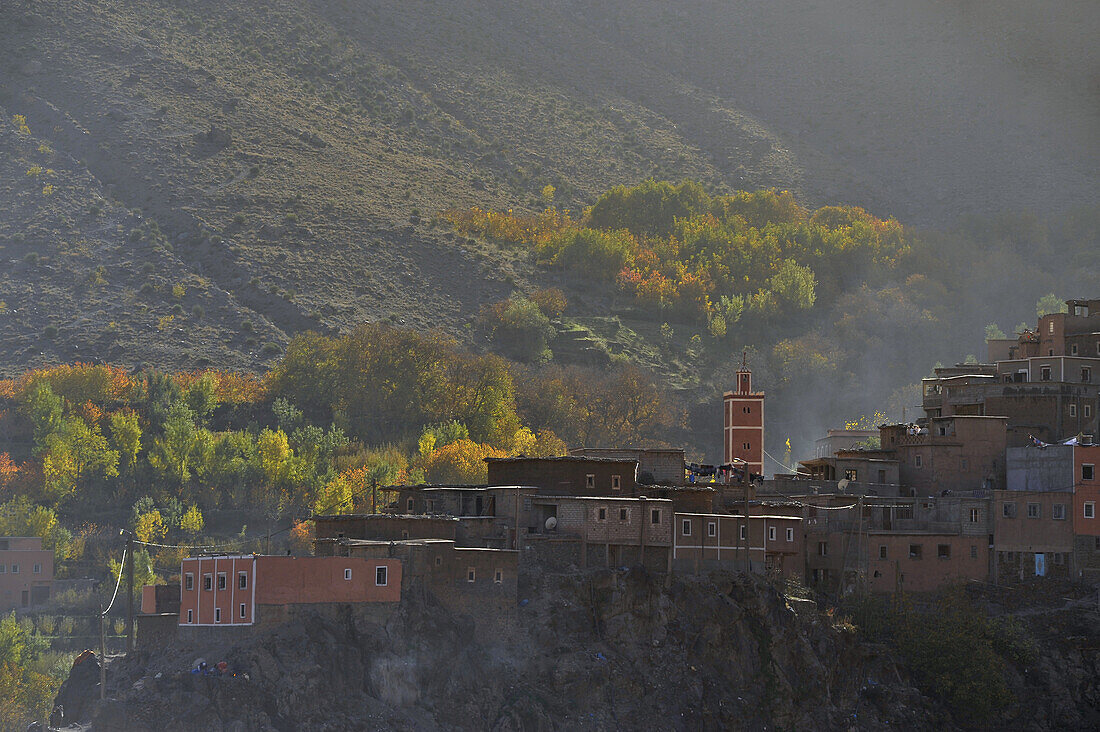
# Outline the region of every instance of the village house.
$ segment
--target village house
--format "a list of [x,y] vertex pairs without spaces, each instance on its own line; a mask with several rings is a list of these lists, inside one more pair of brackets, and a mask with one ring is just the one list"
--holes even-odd
[[882,426],[880,430],[882,450],[896,458],[898,462],[900,483],[915,490],[917,495],[945,491],[993,490],[1003,488],[1005,483],[1006,418],[989,416],[956,416],[932,418],[922,425],[895,424]]
[[685,484],[685,454],[683,449],[661,448],[597,448],[586,447],[569,450],[569,455],[577,457],[628,460],[637,461],[637,483],[643,486],[663,485],[676,486]]
[[42,539],[38,537],[1,537],[0,542],[0,612],[46,604],[51,595],[54,567],[54,555],[51,550],[43,549]]
[[556,457],[528,457],[486,458],[489,486],[536,486],[543,495],[601,496],[634,496],[637,483],[638,460],[631,458],[612,458],[586,457],[571,455]]
[[402,567],[400,559],[329,556],[306,557],[249,555],[187,557],[182,561],[178,624],[182,627],[217,627],[248,626],[267,621],[276,622],[284,617],[286,606],[333,603],[395,603],[401,600]]
[[877,445],[879,437],[879,429],[828,429],[825,437],[815,440],[813,458],[826,458],[834,456],[840,451],[847,451],[871,448]]
[[887,457],[882,451],[844,449],[837,451],[835,455],[802,461],[798,464],[803,468],[802,474],[812,480],[837,481],[843,480],[850,482],[865,483],[879,486],[898,485],[900,481],[899,460]]
[[674,517],[672,564],[674,570],[695,573],[714,568],[745,569],[746,551],[750,562],[749,569],[758,573],[775,572],[784,576],[801,578],[805,573],[802,522],[802,517],[780,514],[750,513],[747,524],[743,514],[735,515],[708,513],[677,513]]
[[996,582],[1009,583],[1037,576],[1054,576],[1067,578],[1075,575],[1073,564],[1074,529],[1070,514],[1073,506],[1073,490],[1010,490],[994,492],[994,539],[995,561],[993,578]]

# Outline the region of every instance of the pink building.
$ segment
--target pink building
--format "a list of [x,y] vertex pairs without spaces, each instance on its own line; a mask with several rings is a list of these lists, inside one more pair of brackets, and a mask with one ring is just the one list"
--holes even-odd
[[399,602],[401,594],[401,561],[388,558],[260,556],[259,555],[199,557],[184,559],[181,569],[181,592],[179,625],[185,626],[252,625],[262,620],[265,606],[282,606],[298,604],[327,603]]
[[49,599],[53,580],[54,564],[53,552],[42,548],[42,539],[38,537],[0,537],[0,612],[43,604]]

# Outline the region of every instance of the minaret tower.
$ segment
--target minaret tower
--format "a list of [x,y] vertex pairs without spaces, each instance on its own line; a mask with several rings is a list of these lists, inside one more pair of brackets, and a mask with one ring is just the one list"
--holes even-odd
[[742,363],[736,374],[736,388],[732,391],[725,392],[723,401],[724,413],[724,463],[728,464],[738,460],[744,460],[750,473],[763,474],[764,404],[764,393],[752,391],[752,373],[747,364],[747,354],[743,352]]

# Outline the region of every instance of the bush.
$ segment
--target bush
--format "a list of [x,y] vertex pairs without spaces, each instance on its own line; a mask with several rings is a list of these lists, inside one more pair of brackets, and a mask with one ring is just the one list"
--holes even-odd
[[57,337],[58,333],[58,327],[51,325],[44,327],[43,336],[48,339],[53,339]]
[[28,264],[37,264],[39,260],[39,255],[35,252],[30,252],[24,256],[24,262]]
[[265,344],[261,350],[261,355],[265,357],[274,357],[281,353],[281,348],[275,343],[270,342]]
[[532,300],[520,297],[497,303],[487,311],[485,318],[494,341],[504,353],[520,361],[535,362],[548,359],[549,355],[548,344],[556,332],[549,319]]

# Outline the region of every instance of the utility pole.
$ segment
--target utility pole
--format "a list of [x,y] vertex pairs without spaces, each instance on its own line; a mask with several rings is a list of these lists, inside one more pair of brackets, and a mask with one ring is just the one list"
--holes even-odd
[[99,618],[100,644],[100,699],[105,700],[106,666],[105,635],[105,613],[101,604]]
[[134,581],[134,546],[133,533],[129,531],[127,535],[126,552],[126,566],[128,590],[127,597],[127,654],[132,653],[134,646],[134,609],[133,605]]

